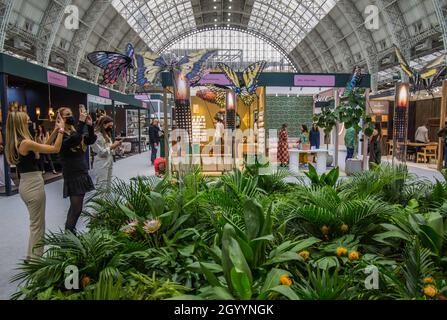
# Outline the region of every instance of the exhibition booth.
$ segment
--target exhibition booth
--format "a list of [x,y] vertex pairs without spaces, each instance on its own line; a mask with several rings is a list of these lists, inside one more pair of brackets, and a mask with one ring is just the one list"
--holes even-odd
[[[94,119],[98,109],[116,120],[117,130],[123,131],[128,125],[134,130],[125,133],[130,145],[128,154],[134,154],[143,151],[141,143],[149,116],[146,104],[132,97],[59,72],[44,68],[31,62],[4,54],[0,54],[1,121],[3,143],[6,139],[6,129],[4,125],[9,109],[23,110],[27,112],[32,123],[30,127],[31,134],[35,135],[36,130],[43,130],[48,133],[53,130],[58,109],[62,107],[70,107],[76,119],[79,115],[78,104],[84,104]],[[0,176],[0,195],[11,195],[18,192],[19,174],[14,166],[10,167],[2,155],[0,162],[1,167]],[[43,160],[41,164],[46,182],[51,182],[61,178],[61,169],[57,154]],[[125,116],[117,118],[115,110],[124,110]],[[141,120],[139,123],[132,115],[139,115]],[[128,116],[125,112],[129,110],[133,112]],[[89,157],[93,156],[88,152]]]

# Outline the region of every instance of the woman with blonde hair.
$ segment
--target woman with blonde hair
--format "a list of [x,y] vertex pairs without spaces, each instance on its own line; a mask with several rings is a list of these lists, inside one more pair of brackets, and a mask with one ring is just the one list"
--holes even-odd
[[6,125],[6,142],[5,152],[7,160],[10,165],[16,165],[17,169],[20,174],[19,194],[26,205],[29,212],[30,220],[30,234],[27,259],[28,260],[34,256],[43,256],[43,247],[35,247],[43,239],[45,231],[45,214],[46,198],[42,173],[39,167],[39,160],[40,154],[45,154],[58,153],[61,148],[64,130],[64,122],[62,118],[58,116],[54,132],[54,136],[58,135],[53,145],[40,144],[34,141],[29,130],[28,124],[29,118],[25,112],[13,111],[8,114]]
[[113,156],[115,149],[119,147],[122,143],[122,141],[118,141],[112,142],[113,119],[107,116],[102,116],[96,124],[95,132],[97,136],[97,140],[92,147],[92,151],[96,154],[94,159],[93,166],[96,178],[96,188],[108,188],[111,186],[113,166]]
[[[94,132],[93,122],[84,105],[79,105],[79,121],[76,125],[76,121],[70,108],[64,107],[60,108],[58,112],[65,121],[65,130],[60,155],[62,169],[62,173],[64,180],[63,194],[64,198],[70,198],[70,205],[65,226],[65,229],[75,234],[76,225],[82,211],[85,194],[90,191],[94,190],[94,185],[92,180],[88,173],[89,168],[88,161],[86,156],[87,146],[94,144],[97,138]],[[87,134],[83,131],[87,125]]]

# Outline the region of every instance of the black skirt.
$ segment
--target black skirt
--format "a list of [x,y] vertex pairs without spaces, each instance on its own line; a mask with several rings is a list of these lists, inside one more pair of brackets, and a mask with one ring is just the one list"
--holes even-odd
[[72,196],[81,196],[95,189],[93,182],[91,178],[88,174],[81,174],[75,177],[64,177],[64,181],[63,194],[64,198]]

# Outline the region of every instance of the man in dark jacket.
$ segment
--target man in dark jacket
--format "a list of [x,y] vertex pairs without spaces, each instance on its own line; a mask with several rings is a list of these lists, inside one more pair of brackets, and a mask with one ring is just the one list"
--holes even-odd
[[160,133],[159,135],[160,130],[159,125],[159,120],[155,118],[149,128],[149,141],[151,149],[151,162],[154,166],[154,162],[157,157],[158,149],[160,141]]

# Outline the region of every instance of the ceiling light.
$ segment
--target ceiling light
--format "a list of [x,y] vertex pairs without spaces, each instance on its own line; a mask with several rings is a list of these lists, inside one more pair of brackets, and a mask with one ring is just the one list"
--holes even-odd
[[227,27],[230,27],[230,24],[227,24]]
[[231,16],[231,13],[229,11],[228,16]]
[[228,22],[232,21],[230,20],[232,19],[227,19]]
[[215,22],[217,22],[217,19],[214,19]]
[[217,9],[217,7],[215,6],[212,8]]
[[231,6],[230,5],[228,9],[231,9],[233,7]]

